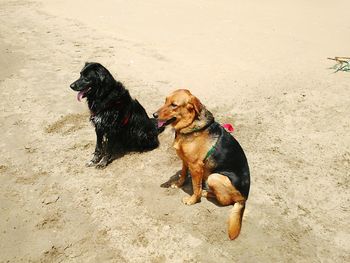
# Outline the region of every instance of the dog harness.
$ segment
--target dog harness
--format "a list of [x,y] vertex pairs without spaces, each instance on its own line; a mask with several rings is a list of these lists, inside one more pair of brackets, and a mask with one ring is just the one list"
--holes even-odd
[[[184,133],[187,134],[192,133],[204,130],[211,126],[214,122],[214,119],[212,119],[212,120],[205,125],[205,126],[197,128],[198,127],[193,127],[195,128],[191,129],[189,133]],[[215,152],[216,148],[217,141],[210,149],[207,153],[203,161],[204,162]]]
[[[207,122],[206,123],[202,123],[198,120],[195,121],[198,123],[195,123],[194,127],[190,128],[191,129],[186,129],[186,132],[182,131],[181,134],[185,134],[183,135],[189,134],[207,129],[208,128],[213,124],[215,123],[215,121],[213,115],[208,111],[202,111],[203,113],[201,114],[205,116],[201,116],[202,118],[207,120]],[[216,146],[218,142],[218,139],[215,144],[210,148],[205,157],[203,161],[204,163],[216,150]],[[231,133],[235,130],[234,129],[232,125],[228,123],[225,123],[221,125],[227,132]],[[175,134],[175,138],[177,136],[176,132]]]
[[[218,143],[218,139],[215,144],[210,148],[205,157],[203,161],[204,162],[215,152],[217,143]],[[220,125],[226,129],[224,130],[226,130],[230,133],[232,133],[234,130],[233,126],[230,124],[229,123],[225,123],[225,124]]]
[[203,161],[204,162],[215,152],[216,148],[216,146],[217,142],[216,142],[207,153]]

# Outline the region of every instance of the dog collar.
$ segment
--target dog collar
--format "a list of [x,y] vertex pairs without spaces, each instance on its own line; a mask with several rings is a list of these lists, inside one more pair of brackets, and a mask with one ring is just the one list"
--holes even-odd
[[204,130],[210,126],[214,123],[214,120],[212,120],[212,121],[208,123],[204,126],[200,127],[196,127],[192,128],[189,132],[185,133],[182,134],[189,134],[195,132],[201,131]]
[[203,161],[204,162],[215,152],[216,148],[217,141],[210,149],[207,153]]
[[193,123],[193,124],[188,127],[184,128],[179,132],[182,134],[189,134],[200,131],[204,130],[214,123],[215,120],[211,112],[207,110],[203,107],[203,109],[200,114],[197,118]]
[[124,126],[128,123],[131,116],[131,113],[130,113],[123,119],[122,124],[122,126]]

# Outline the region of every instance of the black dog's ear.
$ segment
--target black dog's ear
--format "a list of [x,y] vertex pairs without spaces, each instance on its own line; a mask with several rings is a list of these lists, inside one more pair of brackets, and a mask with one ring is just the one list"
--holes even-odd
[[102,67],[98,67],[96,71],[96,72],[99,77],[101,82],[103,82],[106,77],[107,73],[105,69]]
[[81,69],[81,73],[85,71],[84,70],[88,69],[86,68],[93,64],[94,63],[89,62],[85,62],[85,64],[82,70]]

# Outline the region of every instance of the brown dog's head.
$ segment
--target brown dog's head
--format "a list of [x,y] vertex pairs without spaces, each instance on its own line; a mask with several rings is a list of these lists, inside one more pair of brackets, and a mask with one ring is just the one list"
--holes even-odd
[[153,114],[154,117],[158,119],[158,128],[171,124],[177,132],[189,126],[193,123],[197,116],[199,116],[204,108],[199,99],[192,95],[189,90],[184,89],[180,89],[175,91],[167,97],[165,103],[158,111]]

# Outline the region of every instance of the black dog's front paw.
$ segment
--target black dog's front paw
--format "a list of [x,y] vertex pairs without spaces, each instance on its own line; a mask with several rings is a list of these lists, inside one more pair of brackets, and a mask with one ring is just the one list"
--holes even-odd
[[87,168],[88,167],[96,166],[99,163],[102,158],[103,157],[99,154],[94,153],[94,155],[92,159],[88,162],[86,164]]
[[87,167],[91,167],[96,166],[97,163],[96,163],[91,160],[89,161],[84,165]]
[[106,168],[107,164],[106,162],[102,162],[98,164],[94,167],[97,169],[101,169],[101,170],[105,168]]
[[102,169],[106,168],[107,164],[108,165],[110,161],[110,156],[104,156],[100,162],[94,167],[97,169]]

